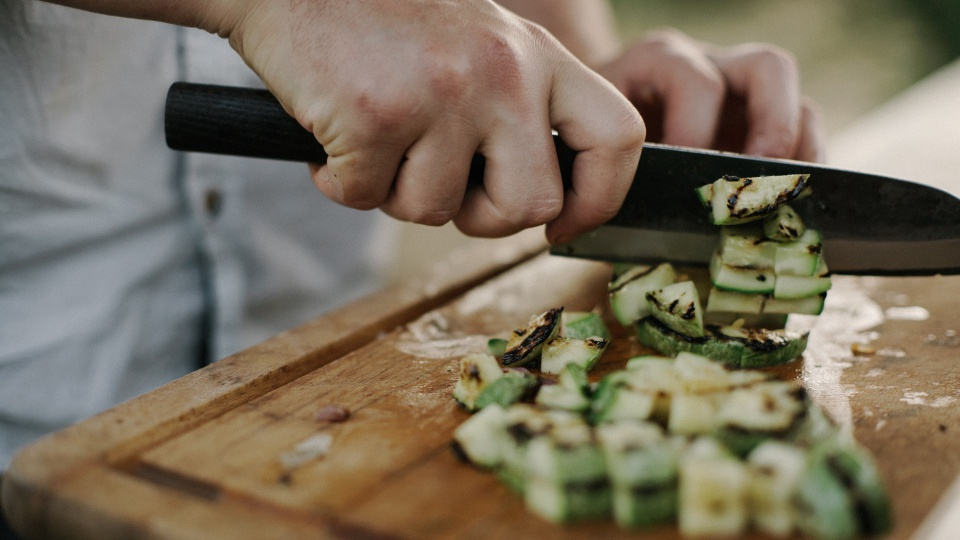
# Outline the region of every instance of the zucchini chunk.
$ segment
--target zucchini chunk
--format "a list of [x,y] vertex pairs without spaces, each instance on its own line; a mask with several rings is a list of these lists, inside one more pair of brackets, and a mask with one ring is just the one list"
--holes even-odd
[[689,456],[681,461],[679,480],[679,497],[678,520],[680,530],[683,536],[734,537],[742,535],[746,529],[748,521],[747,504],[747,491],[749,476],[746,466],[735,458],[723,456],[713,457]]
[[713,192],[711,202],[711,211],[713,223],[717,225],[730,225],[744,223],[761,219],[775,212],[778,207],[796,198],[805,189],[810,174],[794,174],[789,175],[746,178],[724,176],[713,183]]
[[541,372],[559,375],[567,364],[574,364],[586,371],[590,371],[598,361],[609,343],[609,340],[597,338],[578,339],[563,337],[554,337],[545,343],[541,352]]
[[506,339],[498,338],[489,338],[487,344],[487,352],[491,355],[497,357],[502,357],[506,350],[507,345],[508,341]]
[[699,201],[700,201],[703,206],[709,210],[711,210],[712,201],[713,197],[713,184],[706,184],[695,189],[695,192]]
[[792,242],[781,243],[776,246],[774,269],[777,275],[814,276],[818,271],[822,257],[822,237],[818,230],[812,229],[807,229],[800,238]]
[[[853,535],[879,536],[889,531],[893,523],[890,502],[872,458],[867,452],[855,443],[842,443],[834,439],[828,439],[815,446],[810,452],[807,476],[801,488],[801,499],[806,510],[814,509],[814,513],[805,515],[800,528],[806,532],[822,533],[823,538],[839,538],[852,529]],[[831,484],[825,478],[828,474],[843,490],[848,504],[841,504],[844,516],[836,516],[837,509],[830,513],[842,527],[835,530],[819,516],[825,510],[809,499],[815,486],[810,477],[815,475],[824,483]]]
[[461,406],[470,411],[478,410],[477,399],[483,390],[505,374],[494,356],[481,353],[472,353],[461,358],[459,365],[459,376],[452,392],[453,397]]
[[604,455],[609,480],[612,486],[612,500],[614,520],[622,527],[632,529],[673,521],[677,513],[678,483],[678,460],[676,450],[668,441],[659,425],[648,422],[623,421],[598,426],[596,430],[598,439]]
[[551,309],[541,314],[532,317],[525,328],[516,330],[508,341],[507,346],[502,358],[503,366],[519,367],[534,363],[540,359],[541,352],[544,344],[559,333],[563,307]]
[[507,369],[502,376],[484,387],[476,398],[474,405],[474,409],[482,409],[491,404],[495,403],[505,407],[517,402],[530,400],[535,395],[540,384],[539,378],[524,369]]
[[860,531],[856,514],[857,510],[850,494],[839,477],[832,471],[824,454],[812,451],[808,457],[805,469],[795,493],[795,502],[797,510],[797,527],[805,534],[816,538],[836,540],[855,538]]
[[777,277],[773,267],[744,267],[732,266],[724,263],[718,251],[711,257],[710,268],[711,282],[715,288],[727,291],[749,294],[773,294]]
[[578,339],[599,338],[605,340],[609,340],[611,336],[609,329],[599,314],[594,312],[574,312],[564,311],[561,318],[562,324],[560,335],[569,338]]
[[702,435],[714,432],[721,427],[722,423],[719,413],[722,401],[722,394],[716,393],[698,394],[682,392],[673,394],[670,407],[669,420],[667,425],[670,432],[679,435]]
[[605,384],[601,383],[598,387],[590,406],[590,421],[594,424],[599,424],[627,419],[636,420],[646,420],[653,415],[657,401],[657,394],[648,390],[633,388],[623,378],[619,380],[610,380]]
[[608,286],[611,308],[618,321],[623,325],[627,326],[649,315],[650,309],[646,297],[647,293],[661,288],[676,281],[676,272],[672,265],[664,263],[655,267],[643,266],[635,266],[628,269],[611,280]]
[[561,523],[609,516],[611,508],[610,488],[607,481],[605,463],[591,427],[585,423],[570,422],[555,426],[553,430],[530,441],[527,450],[527,469],[528,479],[525,501],[530,510],[550,521]]
[[766,238],[761,227],[755,224],[721,227],[721,238],[719,248],[720,257],[723,264],[736,267],[770,268],[774,266],[777,247],[777,242]]
[[785,442],[770,440],[760,445],[750,453],[747,459],[749,474],[749,482],[747,490],[747,498],[751,521],[759,531],[778,537],[788,537],[796,528],[796,517],[793,502],[793,496],[804,471],[806,460],[806,454],[801,448]]
[[765,296],[761,294],[752,294],[722,290],[713,286],[709,292],[706,309],[707,312],[720,312],[744,314],[757,314],[764,312]]
[[771,215],[764,219],[762,226],[764,235],[768,238],[777,242],[788,242],[797,240],[806,230],[805,224],[798,214],[788,205],[782,205]]
[[766,298],[763,305],[763,313],[774,314],[789,314],[793,313],[798,314],[817,315],[821,314],[825,304],[826,292],[816,295],[793,299],[789,299]]
[[572,363],[567,365],[561,370],[557,384],[541,386],[535,400],[536,404],[553,409],[559,409],[578,412],[586,412],[590,406],[590,387],[586,372],[582,367]]
[[477,466],[485,468],[491,468],[499,466],[503,459],[503,451],[510,443],[506,429],[507,415],[505,409],[498,404],[491,404],[472,416],[455,429],[454,438],[455,451]]
[[832,286],[832,281],[830,277],[820,277],[814,276],[808,277],[798,276],[782,275],[777,278],[777,282],[773,292],[773,298],[780,300],[794,300],[798,299],[818,296],[827,292]]
[[525,494],[525,503],[528,510],[553,523],[565,523],[604,518],[610,515],[612,503],[610,485],[604,480],[563,485],[540,477],[535,476],[528,479]]
[[703,337],[703,330],[702,311],[696,286],[691,280],[668,285],[660,289],[650,292],[646,295],[652,316],[668,327],[682,334],[694,337]]

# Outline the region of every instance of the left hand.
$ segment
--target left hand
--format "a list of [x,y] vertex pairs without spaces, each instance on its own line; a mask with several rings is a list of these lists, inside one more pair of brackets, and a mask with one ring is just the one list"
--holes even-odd
[[649,141],[681,146],[708,148],[772,157],[812,161],[823,161],[824,134],[814,104],[801,95],[798,71],[793,57],[785,51],[772,45],[752,43],[728,47],[721,47],[702,43],[674,30],[657,31],[629,47],[612,61],[596,66],[596,70],[628,97],[639,110],[645,122]]

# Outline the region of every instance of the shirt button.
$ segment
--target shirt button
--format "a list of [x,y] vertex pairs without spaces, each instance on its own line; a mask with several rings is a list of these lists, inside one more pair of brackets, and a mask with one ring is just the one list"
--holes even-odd
[[222,195],[218,190],[210,189],[204,193],[204,207],[211,216],[215,217],[220,213],[222,206]]

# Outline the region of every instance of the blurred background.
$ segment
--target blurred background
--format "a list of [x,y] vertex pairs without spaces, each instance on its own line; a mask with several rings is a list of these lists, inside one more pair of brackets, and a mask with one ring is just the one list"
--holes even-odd
[[[759,41],[777,44],[795,55],[801,72],[804,93],[820,104],[828,136],[835,135],[856,120],[956,58],[960,57],[960,0],[611,0],[619,30],[624,42],[635,41],[652,29],[674,27],[698,39],[722,45]],[[489,241],[466,238],[450,225],[434,228],[402,224],[394,264],[389,279],[395,281],[457,250],[478,247]]]

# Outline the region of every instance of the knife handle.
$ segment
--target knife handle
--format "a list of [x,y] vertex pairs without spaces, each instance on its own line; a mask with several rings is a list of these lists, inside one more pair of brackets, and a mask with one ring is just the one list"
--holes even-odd
[[165,109],[165,134],[168,147],[177,150],[294,161],[326,163],[327,155],[314,136],[289,116],[271,93],[262,89],[230,87],[177,82],[172,85],[168,92]]
[[[165,109],[165,133],[168,147],[175,150],[304,162],[326,163],[327,154],[314,136],[291,117],[268,90],[178,82],[172,85],[168,92]],[[554,134],[554,140],[564,185],[570,187],[575,153]],[[485,160],[478,153],[471,163],[469,181],[473,186],[482,184]]]

